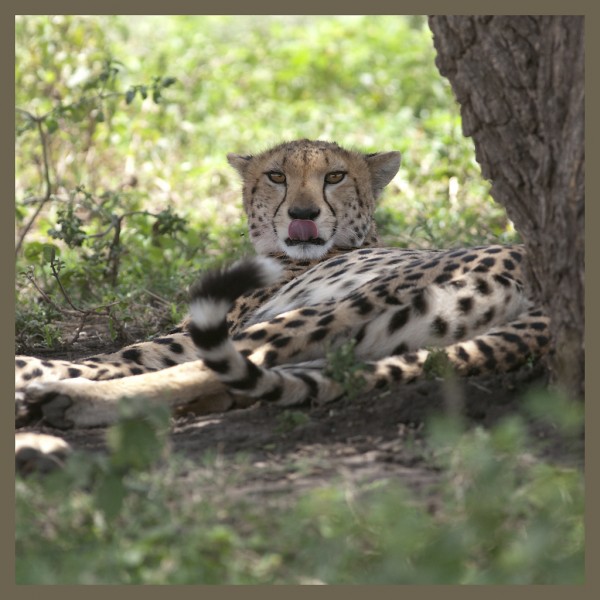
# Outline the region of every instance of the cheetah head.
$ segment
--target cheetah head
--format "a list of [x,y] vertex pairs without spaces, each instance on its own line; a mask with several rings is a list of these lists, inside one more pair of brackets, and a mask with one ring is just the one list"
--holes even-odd
[[284,253],[295,259],[319,259],[333,248],[358,248],[375,233],[373,214],[380,193],[396,174],[400,164],[400,152],[365,154],[346,150],[334,143],[321,141],[299,140],[284,143],[255,156],[228,155],[228,161],[242,177],[244,209],[247,213],[251,240],[259,254]]

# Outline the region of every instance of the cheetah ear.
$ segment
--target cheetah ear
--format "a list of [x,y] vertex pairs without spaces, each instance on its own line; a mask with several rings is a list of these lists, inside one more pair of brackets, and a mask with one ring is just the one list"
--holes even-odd
[[227,154],[227,159],[229,163],[240,175],[243,178],[246,172],[248,166],[252,157],[251,155],[244,156],[232,153]]
[[397,151],[386,152],[370,154],[365,155],[368,167],[371,175],[372,187],[375,198],[379,196],[383,189],[392,179],[398,171],[400,164],[401,154]]

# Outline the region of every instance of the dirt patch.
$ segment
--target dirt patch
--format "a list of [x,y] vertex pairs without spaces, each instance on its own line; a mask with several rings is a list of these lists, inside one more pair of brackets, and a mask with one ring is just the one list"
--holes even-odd
[[[384,480],[397,480],[426,497],[440,476],[425,442],[424,425],[433,414],[450,411],[463,415],[468,425],[489,427],[505,416],[522,412],[522,401],[527,392],[547,386],[547,374],[542,365],[537,363],[508,374],[483,376],[457,380],[451,385],[438,380],[424,381],[361,395],[353,400],[345,399],[323,406],[308,406],[289,409],[258,403],[248,408],[199,417],[191,416],[174,419],[171,436],[173,452],[184,454],[200,466],[205,456],[220,457],[229,468],[238,469],[242,476],[236,478],[238,485],[231,493],[266,495],[288,494],[342,480],[354,486]],[[566,442],[547,426],[528,419],[531,432],[536,438],[545,440],[543,454],[554,462],[582,465],[583,440]],[[91,451],[105,451],[104,429],[93,429],[59,432],[46,427],[36,430],[61,436],[76,448]]]

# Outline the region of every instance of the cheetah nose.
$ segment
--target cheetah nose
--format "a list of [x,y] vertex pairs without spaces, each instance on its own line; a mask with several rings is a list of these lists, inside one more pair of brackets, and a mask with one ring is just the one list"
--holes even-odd
[[318,238],[318,229],[314,221],[303,219],[295,219],[290,222],[288,229],[288,235],[291,240],[295,240],[306,241]]
[[310,220],[315,220],[319,215],[321,211],[317,206],[311,204],[306,206],[302,206],[296,205],[292,206],[288,209],[288,213],[291,219]]

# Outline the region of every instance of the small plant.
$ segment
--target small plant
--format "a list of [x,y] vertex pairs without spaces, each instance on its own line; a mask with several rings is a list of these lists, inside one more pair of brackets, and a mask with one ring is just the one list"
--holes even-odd
[[309,415],[304,412],[296,410],[285,410],[278,415],[277,416],[277,422],[276,431],[282,434],[286,434],[293,430],[306,424],[310,421]]
[[326,366],[324,370],[324,374],[341,384],[347,397],[351,400],[356,397],[364,386],[365,380],[361,373],[364,369],[364,365],[356,360],[354,350],[356,344],[355,340],[350,340],[337,348],[326,353]]
[[109,455],[99,455],[76,451],[67,461],[65,470],[48,476],[47,486],[60,495],[60,490],[85,489],[93,500],[92,507],[100,511],[106,519],[113,520],[119,516],[123,503],[127,497],[138,492],[131,482],[138,474],[150,470],[159,460],[168,457],[168,446],[166,442],[170,416],[168,410],[162,406],[149,406],[133,399],[120,403],[119,408],[119,421],[107,430],[106,437]]
[[454,370],[445,350],[441,348],[430,349],[423,368],[426,378],[431,379],[439,378],[444,379],[450,378],[454,376]]
[[[83,135],[84,130],[95,133],[100,128],[111,129],[114,117],[139,95],[143,99],[150,93],[155,104],[161,102],[162,92],[177,81],[172,77],[154,77],[149,85],[134,85],[126,92],[120,91],[119,81],[123,66],[118,60],[104,59],[97,73],[90,70],[85,78],[63,98],[59,92],[52,106],[44,105],[45,111],[37,114],[33,109],[17,107],[17,142],[24,150],[37,141],[31,150],[40,155],[38,181],[30,179],[24,197],[17,197],[18,236],[16,245],[17,269],[38,293],[41,300],[54,308],[54,316],[61,315],[70,320],[76,315],[78,323],[75,331],[63,340],[66,346],[73,344],[92,315],[106,317],[110,331],[126,341],[122,325],[112,307],[119,303],[124,310],[129,303],[120,289],[128,270],[128,255],[131,250],[131,237],[127,228],[129,221],[144,216],[154,221],[149,233],[153,245],[161,247],[163,239],[185,232],[185,221],[169,207],[157,213],[139,209],[139,197],[122,189],[91,191],[80,181],[69,188],[70,176],[62,179],[58,176],[59,166],[74,149],[64,142],[72,129]],[[49,322],[39,328],[47,345],[57,346],[61,338],[53,333],[52,326]],[[33,320],[31,302],[19,302],[17,323]],[[21,350],[29,350],[37,339],[20,330],[18,336],[24,342]],[[44,231],[49,240],[45,242],[32,235],[38,229]],[[35,187],[43,192],[38,195],[30,193]],[[19,294],[29,286],[18,286]],[[63,299],[56,299],[55,289]]]

